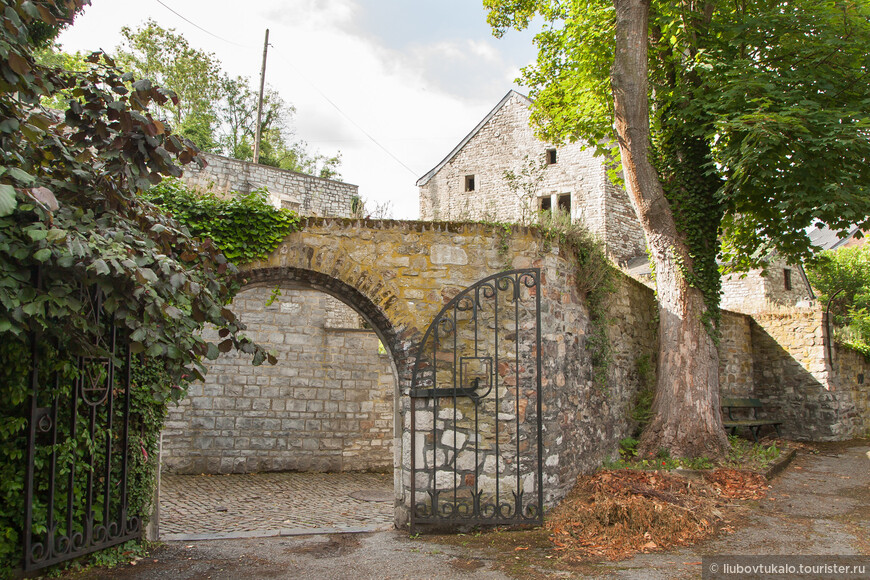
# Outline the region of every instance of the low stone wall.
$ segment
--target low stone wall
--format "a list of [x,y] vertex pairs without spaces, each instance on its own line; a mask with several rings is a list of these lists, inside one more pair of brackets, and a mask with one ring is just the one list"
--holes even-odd
[[848,415],[853,411],[848,408],[845,420],[853,422],[854,436],[870,436],[870,360],[860,353],[835,343],[833,347],[834,365],[838,391],[845,397],[850,398],[855,415]]
[[[210,363],[206,381],[192,385],[186,399],[170,412],[163,434],[163,466],[167,471],[179,473],[238,473],[293,470],[334,471],[391,469],[395,380],[387,354],[378,354],[378,339],[373,331],[359,329],[359,318],[351,309],[323,292],[279,286],[281,295],[274,294],[275,286],[254,285],[241,290],[232,307],[249,326],[248,336],[278,353],[279,364],[252,367],[248,358],[233,351]],[[356,328],[329,328],[337,320],[351,321]]]
[[358,186],[295,172],[212,154],[201,153],[208,165],[202,170],[189,166],[185,169],[182,179],[188,186],[223,194],[234,191],[246,193],[258,188],[267,187],[274,206],[287,208],[307,216],[323,216],[348,217],[352,215],[352,203],[354,198],[358,197]]
[[[745,359],[747,345],[752,354],[752,382],[734,381],[728,376],[721,381],[721,394],[731,396],[752,396],[761,399],[768,416],[782,419],[782,434],[790,439],[819,441],[848,439],[865,433],[870,419],[867,385],[858,382],[859,376],[870,368],[862,356],[843,348],[832,347],[833,365],[828,360],[828,339],[824,330],[822,310],[814,309],[791,309],[756,314],[740,323],[737,315],[728,317],[730,329],[723,338],[723,345],[732,344],[732,351],[738,354],[731,358],[731,364],[739,358],[745,367],[749,366]],[[747,342],[746,320],[751,331]]]

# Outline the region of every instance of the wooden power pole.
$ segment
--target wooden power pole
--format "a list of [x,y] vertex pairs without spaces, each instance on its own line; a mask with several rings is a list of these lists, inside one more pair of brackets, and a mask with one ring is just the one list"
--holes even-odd
[[261,73],[258,105],[257,112],[257,118],[255,132],[255,140],[253,154],[253,162],[258,164],[259,158],[259,154],[261,135],[261,130],[262,114],[264,95],[264,89],[266,66],[269,34],[269,30],[266,28],[265,37]]

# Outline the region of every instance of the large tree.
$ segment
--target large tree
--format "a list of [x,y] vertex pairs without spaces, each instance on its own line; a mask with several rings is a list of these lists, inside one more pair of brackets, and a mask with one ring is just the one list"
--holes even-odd
[[719,258],[737,268],[753,266],[771,249],[795,261],[812,251],[805,228],[819,222],[840,230],[852,223],[867,223],[870,212],[870,58],[870,10],[865,0],[483,0],[497,36],[510,27],[525,28],[542,17],[542,29],[535,39],[539,52],[537,63],[522,70],[534,101],[533,117],[544,137],[556,141],[583,139],[620,160],[625,184],[645,233],[655,271],[660,320],[657,386],[653,419],[642,436],[642,450],[653,451],[663,446],[679,456],[716,455],[727,445],[718,406]]

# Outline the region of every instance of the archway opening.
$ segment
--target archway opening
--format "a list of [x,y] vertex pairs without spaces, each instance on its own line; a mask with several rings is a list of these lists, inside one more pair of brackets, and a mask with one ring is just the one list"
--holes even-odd
[[231,351],[210,364],[205,382],[193,385],[186,399],[171,412],[163,434],[160,538],[231,537],[235,534],[309,533],[347,529],[379,529],[393,525],[397,429],[398,377],[391,350],[382,342],[396,338],[391,325],[377,308],[358,291],[312,272],[285,269],[253,272],[231,306],[248,328],[245,334],[276,353],[279,364],[253,367],[247,357]]

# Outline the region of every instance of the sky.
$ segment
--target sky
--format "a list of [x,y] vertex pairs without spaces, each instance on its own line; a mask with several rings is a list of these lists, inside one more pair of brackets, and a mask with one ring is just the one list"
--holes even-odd
[[510,32],[500,40],[492,35],[481,0],[136,0],[95,0],[57,40],[67,52],[116,49],[121,43],[121,27],[137,28],[149,18],[182,34],[192,46],[215,54],[228,74],[247,76],[258,87],[265,30],[270,29],[266,82],[296,109],[294,137],[308,143],[309,149],[327,155],[342,153],[341,180],[358,185],[370,208],[390,201],[394,218],[415,219],[419,213],[417,179],[437,165],[510,89],[525,91],[514,83],[521,67],[534,61],[536,55],[530,32]]

